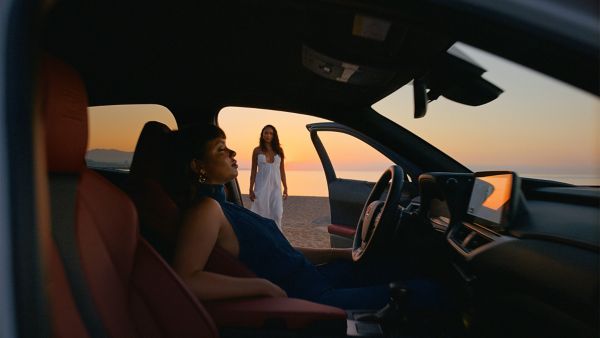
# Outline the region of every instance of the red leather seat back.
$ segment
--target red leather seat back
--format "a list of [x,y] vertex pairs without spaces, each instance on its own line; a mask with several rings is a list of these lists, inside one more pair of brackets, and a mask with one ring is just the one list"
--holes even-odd
[[55,337],[75,338],[79,337],[83,338],[90,337],[75,304],[74,298],[67,279],[63,263],[59,255],[55,243],[52,241],[50,229],[44,226],[40,231],[41,235],[43,260],[43,264],[45,268],[45,275],[44,282],[48,300],[48,313],[49,311],[51,329]]
[[167,261],[171,260],[177,236],[180,219],[180,210],[173,200],[162,187],[161,180],[164,174],[165,163],[169,161],[168,157],[171,133],[169,127],[162,123],[155,121],[149,121],[144,126],[139,137],[131,164],[127,187],[129,194],[136,206],[140,220],[140,226],[142,234]]
[[[64,265],[52,236],[47,206],[49,205],[48,195],[40,192],[41,207],[38,211],[40,218],[40,237],[44,270],[44,284],[48,300],[48,311],[50,318],[51,329],[55,337],[89,337],[86,327],[76,305],[75,300],[68,281]],[[69,89],[62,84],[80,80],[65,69],[63,65],[52,60],[44,60],[40,81],[41,107],[44,112],[56,105],[57,97],[63,97],[68,96]],[[69,105],[65,101],[61,114],[53,113],[54,117],[51,121],[46,114],[42,115],[42,128],[36,129],[36,136],[45,140],[41,148],[45,148],[47,152],[53,151],[58,152],[55,148],[60,148],[59,135],[54,134],[57,130],[56,125],[63,124],[84,124],[82,114],[70,111],[80,109]],[[51,159],[48,155],[46,162],[49,169],[61,171],[61,167],[75,167],[78,163],[68,163],[68,159],[62,162],[58,154]],[[79,149],[74,144],[60,150],[83,154],[86,149]],[[52,67],[57,74],[51,76],[62,76],[64,79],[57,79],[52,84],[49,80]],[[84,139],[88,136],[81,133],[75,135],[65,135],[69,137],[79,137]],[[87,99],[83,97],[84,102],[80,103],[87,105]],[[78,116],[72,120],[70,116]],[[47,184],[45,180],[42,184]]]
[[[85,282],[92,293],[91,297],[108,335],[112,337],[214,337],[218,336],[214,323],[201,305],[157,253],[139,236],[137,214],[133,204],[127,195],[95,172],[85,168],[84,160],[87,138],[87,99],[83,83],[76,72],[59,61],[50,58],[44,62],[43,93],[44,97],[43,116],[46,136],[48,171],[52,173],[70,174],[79,178],[76,197],[75,231]],[[64,289],[65,280],[62,274],[53,242],[45,246],[54,264],[50,265],[50,283],[60,282],[60,287],[49,285],[53,327],[55,335],[61,337],[87,336],[79,331],[67,332],[63,326],[69,320],[80,326],[73,311],[72,298],[64,298],[54,292],[69,293]],[[58,312],[63,307],[69,311]]]

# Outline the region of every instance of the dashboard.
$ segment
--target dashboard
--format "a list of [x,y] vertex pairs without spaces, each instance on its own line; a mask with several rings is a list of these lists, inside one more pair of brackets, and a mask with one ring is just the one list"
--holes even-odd
[[[440,236],[447,247],[448,260],[470,298],[470,306],[473,312],[467,316],[483,327],[512,336],[598,336],[600,258],[600,187],[578,187],[555,182],[519,178],[514,172],[499,172],[456,173],[436,172],[422,174],[419,178],[420,202],[420,218]],[[497,318],[505,318],[513,324],[502,326]]]

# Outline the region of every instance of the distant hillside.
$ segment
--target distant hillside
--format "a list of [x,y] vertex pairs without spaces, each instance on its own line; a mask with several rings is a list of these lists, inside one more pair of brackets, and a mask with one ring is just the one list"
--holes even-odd
[[112,149],[92,149],[87,152],[85,158],[88,166],[93,167],[101,167],[124,168],[129,168],[133,156],[133,152],[128,152]]

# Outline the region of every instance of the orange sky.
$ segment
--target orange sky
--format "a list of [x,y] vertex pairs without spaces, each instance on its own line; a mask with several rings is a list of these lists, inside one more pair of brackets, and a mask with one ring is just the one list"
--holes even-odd
[[[598,114],[593,107],[587,112],[579,110],[579,114],[588,114],[587,118],[574,121],[554,117],[556,121],[546,121],[551,132],[526,119],[517,123],[510,123],[510,116],[491,117],[483,113],[472,112],[473,108],[446,101],[449,110],[441,112],[435,110],[439,107],[430,108],[430,115],[418,121],[398,113],[403,125],[474,170],[502,169],[520,171],[519,166],[530,168],[529,172],[544,172],[555,170],[558,174],[573,169],[576,173],[593,174],[595,169],[599,167],[600,155]],[[226,132],[228,145],[237,151],[237,158],[242,168],[249,168],[252,149],[257,146],[260,130],[266,124],[272,124],[277,128],[286,156],[286,168],[292,170],[296,169],[320,170],[321,166],[305,125],[326,120],[309,116],[259,109],[229,107],[222,110],[219,116],[219,124]],[[90,122],[89,149],[101,148],[133,151],[144,121],[157,120],[176,130],[175,120],[166,108],[156,105],[96,107],[90,108]],[[323,136],[322,140],[329,151],[335,165],[352,166],[363,170],[385,168],[387,160],[379,155],[375,156],[367,147],[346,137]],[[471,113],[473,125],[453,125],[452,116],[462,116]],[[496,123],[510,124],[510,130],[494,130]],[[247,109],[253,112],[252,118],[245,118]],[[458,106],[464,111],[453,111]],[[496,138],[504,138],[500,143]]]
[[[320,169],[320,163],[310,139],[306,124],[327,121],[322,119],[299,114],[293,114],[277,111],[259,109],[228,107],[221,111],[218,118],[219,124],[224,130],[227,136],[227,145],[237,152],[237,159],[241,168],[249,168],[251,164],[251,157],[253,149],[258,145],[260,133],[265,124],[271,124],[277,129],[280,141],[285,153],[285,163],[287,169]],[[245,118],[246,113],[252,113],[252,118]],[[318,167],[313,166],[318,163]]]
[[[295,170],[321,170],[322,166],[311,140],[310,135],[305,126],[310,123],[328,122],[324,119],[298,114],[292,114],[278,111],[233,107],[229,107],[222,110],[219,115],[219,125],[227,132],[227,145],[237,151],[237,158],[241,168],[249,168],[251,164],[251,155],[254,148],[258,145],[260,132],[265,125],[270,124],[276,127],[285,155],[285,163],[286,169]],[[345,134],[326,132],[319,135],[330,156],[332,162],[335,168],[341,170],[371,170],[381,171],[392,163],[365,144]],[[246,113],[252,113],[252,118],[245,118]]]
[[[229,107],[222,110],[219,115],[219,123],[226,133],[228,146],[237,152],[237,158],[241,169],[250,169],[252,149],[257,146],[260,132],[264,125],[271,124],[277,128],[286,157],[286,170],[321,170],[322,167],[305,126],[310,123],[326,122],[326,120],[314,117],[269,110],[233,107]],[[134,150],[137,139],[145,121],[152,120],[160,121],[166,124],[172,129],[176,129],[176,122],[167,108],[157,105],[124,105],[108,107],[90,107],[90,131],[88,149],[100,148],[121,150],[130,152]],[[379,170],[389,165],[389,161],[360,142],[352,139],[348,136],[335,133],[321,135],[322,141],[330,152],[330,156],[337,170],[350,168]],[[252,118],[243,117],[252,112]],[[356,154],[361,154],[358,162]]]
[[520,173],[569,174],[600,176],[600,100],[596,97],[564,83],[506,60],[502,60],[488,53],[463,44],[457,44],[459,48],[487,70],[483,77],[505,91],[496,100],[479,107],[468,106],[451,101],[442,97],[428,104],[427,116],[420,119],[413,119],[412,86],[406,86],[374,105],[375,110],[426,140],[473,170],[512,170]]
[[176,129],[176,123],[174,117],[168,109],[159,105],[120,105],[118,106],[101,106],[89,108],[89,124],[88,149],[95,149],[99,148],[108,149],[113,149],[131,152],[134,151],[137,140],[145,122],[155,120],[164,123],[172,129]]

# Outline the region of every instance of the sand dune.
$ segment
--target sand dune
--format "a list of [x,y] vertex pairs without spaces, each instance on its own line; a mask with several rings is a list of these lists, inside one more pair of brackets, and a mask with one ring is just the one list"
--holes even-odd
[[[290,242],[295,246],[319,248],[330,248],[329,237],[327,227],[330,223],[330,216],[329,203],[327,197],[294,196],[290,196],[284,201],[283,226],[283,232]],[[247,195],[242,195],[244,206],[249,208],[251,203]]]

